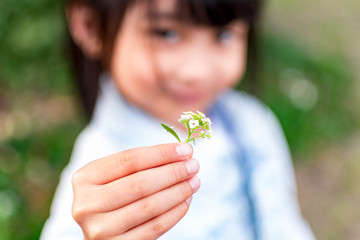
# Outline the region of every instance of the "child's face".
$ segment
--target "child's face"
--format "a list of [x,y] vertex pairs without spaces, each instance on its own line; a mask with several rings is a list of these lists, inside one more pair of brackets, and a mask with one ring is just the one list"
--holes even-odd
[[110,71],[118,88],[122,93],[125,99],[158,118],[172,124],[176,124],[178,116],[184,111],[198,111],[206,112],[219,93],[225,89],[233,86],[244,73],[246,57],[248,27],[244,22],[236,21],[223,28],[212,28],[204,26],[187,24],[176,19],[175,12],[176,0],[157,0],[152,25],[148,20],[147,10],[143,4],[137,4],[131,8],[125,17],[121,30],[116,37],[113,55],[111,61]]

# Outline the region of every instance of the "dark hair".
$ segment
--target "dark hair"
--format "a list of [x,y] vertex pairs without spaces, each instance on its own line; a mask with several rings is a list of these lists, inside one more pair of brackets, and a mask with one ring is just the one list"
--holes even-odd
[[[148,1],[150,10],[154,0],[67,0],[67,4],[78,3],[85,4],[93,9],[96,13],[98,18],[100,29],[99,36],[103,42],[103,46],[105,46],[103,59],[97,60],[93,60],[86,57],[69,36],[69,45],[73,62],[75,78],[76,82],[84,109],[88,117],[91,117],[98,93],[99,83],[99,76],[107,67],[111,56],[116,35],[120,28],[127,9],[132,5],[142,1]],[[250,27],[248,39],[248,55],[247,74],[254,82],[256,78],[257,54],[257,50],[255,26],[260,10],[261,4],[261,0],[177,0],[177,6],[179,17],[183,20],[202,25],[215,26],[223,26],[234,20],[239,19],[247,21]]]

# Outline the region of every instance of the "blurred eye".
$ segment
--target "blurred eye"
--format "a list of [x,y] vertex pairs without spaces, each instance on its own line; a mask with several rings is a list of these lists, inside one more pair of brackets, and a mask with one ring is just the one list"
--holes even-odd
[[217,36],[217,41],[221,43],[225,43],[233,39],[234,37],[234,32],[229,29],[222,29],[218,31]]
[[152,30],[152,34],[156,37],[171,43],[174,43],[178,41],[180,37],[178,32],[173,30],[167,29],[162,29],[158,28],[160,29],[154,29]]

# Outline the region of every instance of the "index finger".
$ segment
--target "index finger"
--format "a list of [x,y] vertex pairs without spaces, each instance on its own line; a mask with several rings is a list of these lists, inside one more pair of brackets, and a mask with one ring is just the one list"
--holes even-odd
[[105,184],[136,172],[160,166],[192,157],[193,149],[191,145],[187,143],[172,143],[166,144],[148,147],[143,147],[126,150],[91,162],[81,169],[82,171],[86,172],[87,178],[96,184]]

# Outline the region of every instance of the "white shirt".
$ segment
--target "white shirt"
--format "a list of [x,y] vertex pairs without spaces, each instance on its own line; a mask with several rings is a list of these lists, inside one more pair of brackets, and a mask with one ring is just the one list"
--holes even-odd
[[[253,239],[253,229],[257,229],[258,239],[267,240],[310,240],[315,239],[307,223],[303,220],[298,206],[291,158],[279,124],[271,111],[254,98],[246,94],[230,90],[220,96],[211,112],[213,136],[210,140],[199,140],[194,147],[194,156],[200,163],[200,170],[198,175],[201,180],[201,187],[194,196],[188,213],[176,226],[162,236],[160,240],[210,240],[227,239],[248,240]],[[62,173],[60,182],[53,201],[50,216],[43,229],[41,240],[78,240],[83,239],[82,231],[72,217],[71,210],[73,196],[71,182],[72,174],[90,161],[130,148],[154,145],[177,141],[169,134],[164,132],[159,120],[128,103],[121,96],[112,82],[104,76],[101,82],[101,90],[91,122],[82,132],[76,141],[70,163]],[[233,123],[235,129],[228,129],[223,114]],[[253,207],[250,209],[249,198]],[[241,158],[247,160],[245,165]]]

